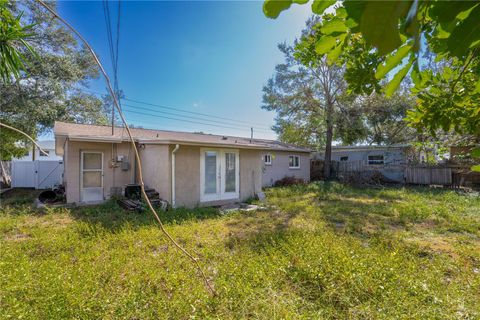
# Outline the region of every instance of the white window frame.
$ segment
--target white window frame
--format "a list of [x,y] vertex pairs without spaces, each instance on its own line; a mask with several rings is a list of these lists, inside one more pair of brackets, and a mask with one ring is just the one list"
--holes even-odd
[[[272,165],[272,155],[270,154],[264,154],[263,159],[265,165]],[[269,160],[267,161],[266,162],[267,156]]]
[[[300,169],[301,164],[300,163],[300,156],[298,155],[289,155],[289,169]],[[293,159],[297,158],[298,160],[298,166],[290,166],[290,158],[292,158],[293,156]],[[295,160],[293,162],[295,165]]]
[[[368,165],[375,165],[380,166],[385,164],[385,156],[382,154],[375,154],[373,155],[368,155],[367,160]],[[370,157],[382,157],[382,160],[371,160]]]
[[[238,149],[230,149],[208,148],[200,148],[200,202],[206,202],[224,200],[239,199],[239,190],[240,179],[239,168],[240,158]],[[205,194],[205,153],[210,151],[217,153],[217,173],[216,177],[217,181],[217,192],[213,194]],[[235,192],[225,192],[225,179],[226,175],[225,158],[225,153],[231,153],[235,154]]]

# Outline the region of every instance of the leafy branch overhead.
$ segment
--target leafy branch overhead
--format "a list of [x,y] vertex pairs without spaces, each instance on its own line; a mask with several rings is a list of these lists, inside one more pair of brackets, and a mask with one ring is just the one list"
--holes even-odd
[[24,47],[31,55],[37,56],[34,50],[28,42],[29,39],[34,36],[33,28],[35,24],[22,25],[21,21],[23,13],[14,16],[11,11],[7,9],[7,1],[0,0],[0,74],[0,78],[5,82],[10,82],[12,77],[19,78],[21,72],[27,70],[28,60],[25,55],[18,49]]
[[[326,15],[327,19],[323,22],[322,33],[316,43],[317,53],[322,54],[328,54],[332,63],[348,49],[352,40],[359,35],[363,38],[368,49],[374,49],[377,54],[386,58],[385,64],[377,66],[376,75],[378,79],[385,78],[390,71],[394,73],[391,83],[386,92],[391,95],[399,85],[402,80],[409,72],[416,73],[420,70],[418,66],[421,55],[420,47],[424,44],[439,57],[448,59],[453,58],[465,61],[472,55],[479,56],[476,50],[480,45],[480,2],[476,1],[358,1],[346,0],[339,6],[332,7],[337,1],[328,1],[314,0],[311,4],[313,13],[321,15],[329,8],[334,8],[334,14]],[[293,4],[305,4],[309,1],[287,1],[265,0],[263,8],[266,17],[277,18],[282,11],[287,9]],[[480,92],[480,84],[477,88]]]

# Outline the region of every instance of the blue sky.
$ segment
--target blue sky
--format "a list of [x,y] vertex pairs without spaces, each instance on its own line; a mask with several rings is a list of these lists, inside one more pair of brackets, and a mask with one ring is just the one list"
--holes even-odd
[[[235,128],[224,128],[164,119],[150,115],[162,116],[154,111],[141,110],[137,107],[153,109],[158,107],[128,102],[137,106],[124,108],[149,115],[143,115],[126,112],[128,122],[150,128],[191,131],[248,136],[250,132],[249,124],[259,127],[255,132],[256,137],[275,138],[275,134],[267,129],[273,124],[274,113],[261,110],[262,87],[273,74],[275,65],[284,60],[277,48],[277,44],[284,41],[291,42],[299,35],[311,10],[308,6],[295,5],[275,20],[267,19],[262,12],[262,1],[216,1],[212,2],[200,1],[189,2],[183,1],[133,2],[122,2],[118,73],[120,87],[127,98],[238,120],[235,122],[210,118],[218,122],[211,123],[230,127],[232,123]],[[88,2],[64,1],[59,3],[59,11],[92,45],[112,75],[102,1]],[[102,79],[91,83],[91,91],[105,92],[105,85]],[[111,22],[116,24],[117,2],[110,3]],[[162,114],[169,117],[199,122],[201,120]],[[179,113],[171,110],[162,110],[172,113]],[[190,114],[190,117],[203,117]]]

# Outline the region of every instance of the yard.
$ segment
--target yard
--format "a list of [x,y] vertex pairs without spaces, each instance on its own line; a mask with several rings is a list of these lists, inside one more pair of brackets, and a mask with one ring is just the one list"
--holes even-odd
[[286,318],[332,318],[479,319],[480,312],[480,197],[450,191],[418,188],[359,189],[335,183],[327,184],[313,183],[307,186],[274,188],[267,191],[268,209],[252,212],[236,212],[222,216],[214,209],[178,210],[161,213],[168,229],[177,240],[198,255],[219,296],[209,295],[191,263],[163,237],[150,215],[125,212],[112,203],[89,208],[34,210],[30,207],[31,193],[18,191],[2,199],[0,220],[0,318],[60,319],[69,318],[95,319],[200,318],[236,319],[241,318],[281,319]]

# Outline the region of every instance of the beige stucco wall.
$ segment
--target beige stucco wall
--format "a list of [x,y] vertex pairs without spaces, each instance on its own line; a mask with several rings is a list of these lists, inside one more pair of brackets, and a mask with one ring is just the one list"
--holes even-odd
[[242,201],[246,200],[252,197],[257,193],[261,191],[262,185],[262,160],[261,156],[262,152],[259,150],[240,150],[240,197]]
[[[176,197],[176,207],[195,207],[199,205],[200,201],[200,148],[198,147],[187,146],[181,145],[177,151],[175,157],[175,178],[176,183],[175,187]],[[173,151],[173,146],[171,148]]]
[[[200,202],[200,147],[186,146],[181,146],[176,155],[176,168],[175,172],[176,178],[176,203],[177,207],[190,207],[214,205],[238,201],[243,201],[255,195],[255,193],[261,191],[261,151],[241,149],[239,151],[239,175],[240,179],[239,184],[239,199],[209,202]],[[169,149],[173,150],[173,146]]]
[[162,199],[171,202],[171,183],[170,149],[168,145],[145,144],[140,148],[139,152],[142,165],[142,172],[145,186],[156,189]]
[[[271,186],[277,181],[287,176],[302,179],[307,182],[310,180],[310,153],[305,153],[278,151],[267,152],[263,151],[261,155],[270,154],[272,157],[272,165],[265,165],[262,160],[263,169],[262,184],[264,186]],[[300,156],[300,169],[289,168],[289,155],[295,155]]]
[[[245,200],[253,196],[262,189],[262,150],[239,149],[239,198],[237,199],[215,202],[200,202],[200,147],[181,145],[176,154],[176,168],[175,172],[176,180],[176,207],[189,207],[204,206]],[[138,181],[138,172],[135,180],[135,168],[134,153],[129,143],[113,144],[113,155],[123,155],[130,164],[130,170],[122,171],[120,167],[114,169],[111,164],[112,156],[112,143],[88,142],[67,141],[65,148],[65,180],[67,203],[80,202],[80,157],[81,151],[99,151],[104,153],[104,173],[103,182],[105,199],[111,197],[111,187],[123,187],[127,184]],[[171,202],[171,154],[175,145],[166,145],[144,144],[139,150],[142,167],[142,171],[145,185],[155,189],[159,192],[161,198]]]
[[[133,182],[134,176],[134,166],[133,162],[134,156],[130,146],[128,143],[115,144],[109,143],[89,142],[67,141],[65,148],[65,171],[64,176],[66,184],[66,197],[68,203],[76,203],[80,202],[80,159],[82,151],[98,151],[103,152],[103,179],[104,199],[110,198],[113,185],[120,187]],[[115,168],[111,166],[112,154],[112,150],[114,156],[119,155],[123,155],[125,160],[130,163],[130,170],[124,171],[119,167]]]

